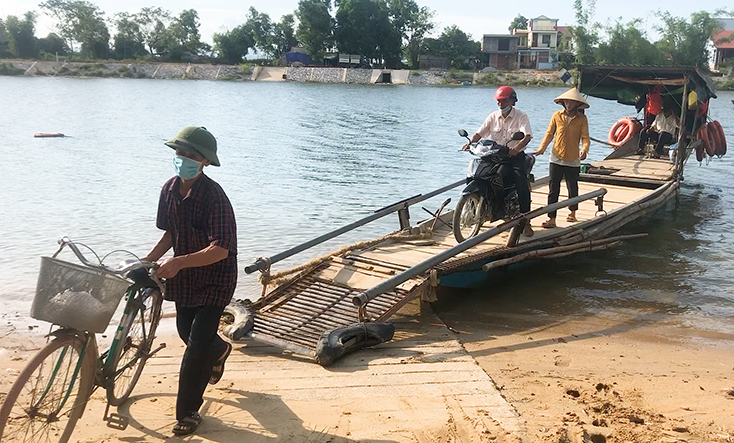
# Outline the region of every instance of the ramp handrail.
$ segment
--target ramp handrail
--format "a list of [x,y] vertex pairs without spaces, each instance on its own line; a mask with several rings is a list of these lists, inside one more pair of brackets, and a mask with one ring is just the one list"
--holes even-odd
[[608,191],[605,187],[576,197],[542,207],[526,213],[476,236],[470,238],[447,250],[442,252],[371,288],[356,295],[352,300],[354,306],[361,308],[374,298],[393,289],[413,277],[427,271],[434,266],[498,234],[514,227],[522,222],[561,208],[605,195]]
[[270,265],[292,256],[312,247],[371,222],[420,202],[424,201],[466,183],[465,179],[456,182],[430,192],[426,194],[419,194],[392,204],[377,210],[371,215],[344,226],[335,230],[308,241],[265,259],[258,259],[252,264],[245,268],[245,273],[250,274],[258,270],[264,270]]

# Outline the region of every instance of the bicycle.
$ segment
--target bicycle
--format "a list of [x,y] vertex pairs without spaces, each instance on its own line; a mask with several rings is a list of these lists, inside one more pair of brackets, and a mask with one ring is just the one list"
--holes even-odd
[[[110,427],[124,430],[127,426],[127,418],[108,411],[111,406],[119,406],[128,399],[141,374],[147,359],[165,347],[165,342],[151,350],[160,318],[164,290],[162,283],[155,275],[156,264],[139,260],[127,261],[117,268],[104,265],[102,260],[91,248],[64,238],[59,241],[60,247],[52,257],[42,257],[41,269],[30,317],[52,323],[47,343],[29,362],[16,379],[0,409],[0,440],[18,442],[67,442],[91,395],[99,386],[106,390],[107,404],[104,417]],[[109,349],[100,355],[95,335],[106,329],[124,295],[126,299],[124,312]],[[84,266],[63,261],[56,258],[67,245]],[[87,247],[95,256],[99,264],[89,262],[76,245]]]

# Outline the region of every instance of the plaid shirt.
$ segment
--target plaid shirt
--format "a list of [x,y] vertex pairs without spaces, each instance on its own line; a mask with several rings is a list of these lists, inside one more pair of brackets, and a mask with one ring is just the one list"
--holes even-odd
[[218,306],[226,306],[233,296],[237,280],[237,262],[236,225],[233,209],[229,200],[221,187],[215,182],[202,173],[192,187],[186,197],[182,198],[179,192],[180,178],[176,176],[165,183],[161,191],[156,224],[159,229],[170,232],[175,257],[197,252],[211,245],[221,246],[229,251],[228,257],[222,261],[203,267],[182,269],[176,276],[166,281],[166,300],[175,301],[183,307]]

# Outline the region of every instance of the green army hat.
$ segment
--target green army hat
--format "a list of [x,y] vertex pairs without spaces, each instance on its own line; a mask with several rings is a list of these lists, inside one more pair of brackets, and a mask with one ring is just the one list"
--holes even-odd
[[173,149],[184,149],[200,155],[208,160],[214,166],[221,166],[216,153],[217,151],[217,143],[215,138],[204,126],[188,126],[181,129],[176,136],[165,142],[165,144]]

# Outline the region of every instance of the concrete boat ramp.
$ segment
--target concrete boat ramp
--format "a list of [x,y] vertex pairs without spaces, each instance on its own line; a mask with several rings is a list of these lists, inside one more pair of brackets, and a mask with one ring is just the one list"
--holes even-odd
[[[398,331],[393,341],[349,355],[327,368],[267,345],[251,342],[236,345],[228,361],[222,382],[205,392],[205,402],[201,410],[204,420],[198,432],[185,440],[200,442],[397,442],[416,443],[455,442],[524,442],[525,428],[515,409],[504,399],[491,379],[465,350],[454,333],[448,330],[428,307],[415,301],[403,308],[394,318]],[[79,424],[71,441],[92,442],[152,442],[170,439],[182,347],[177,339],[169,337],[169,346],[148,362],[142,377],[129,402],[119,408],[117,412],[130,418],[130,425],[124,430],[109,429],[101,419],[105,403],[102,394],[97,393]]]

